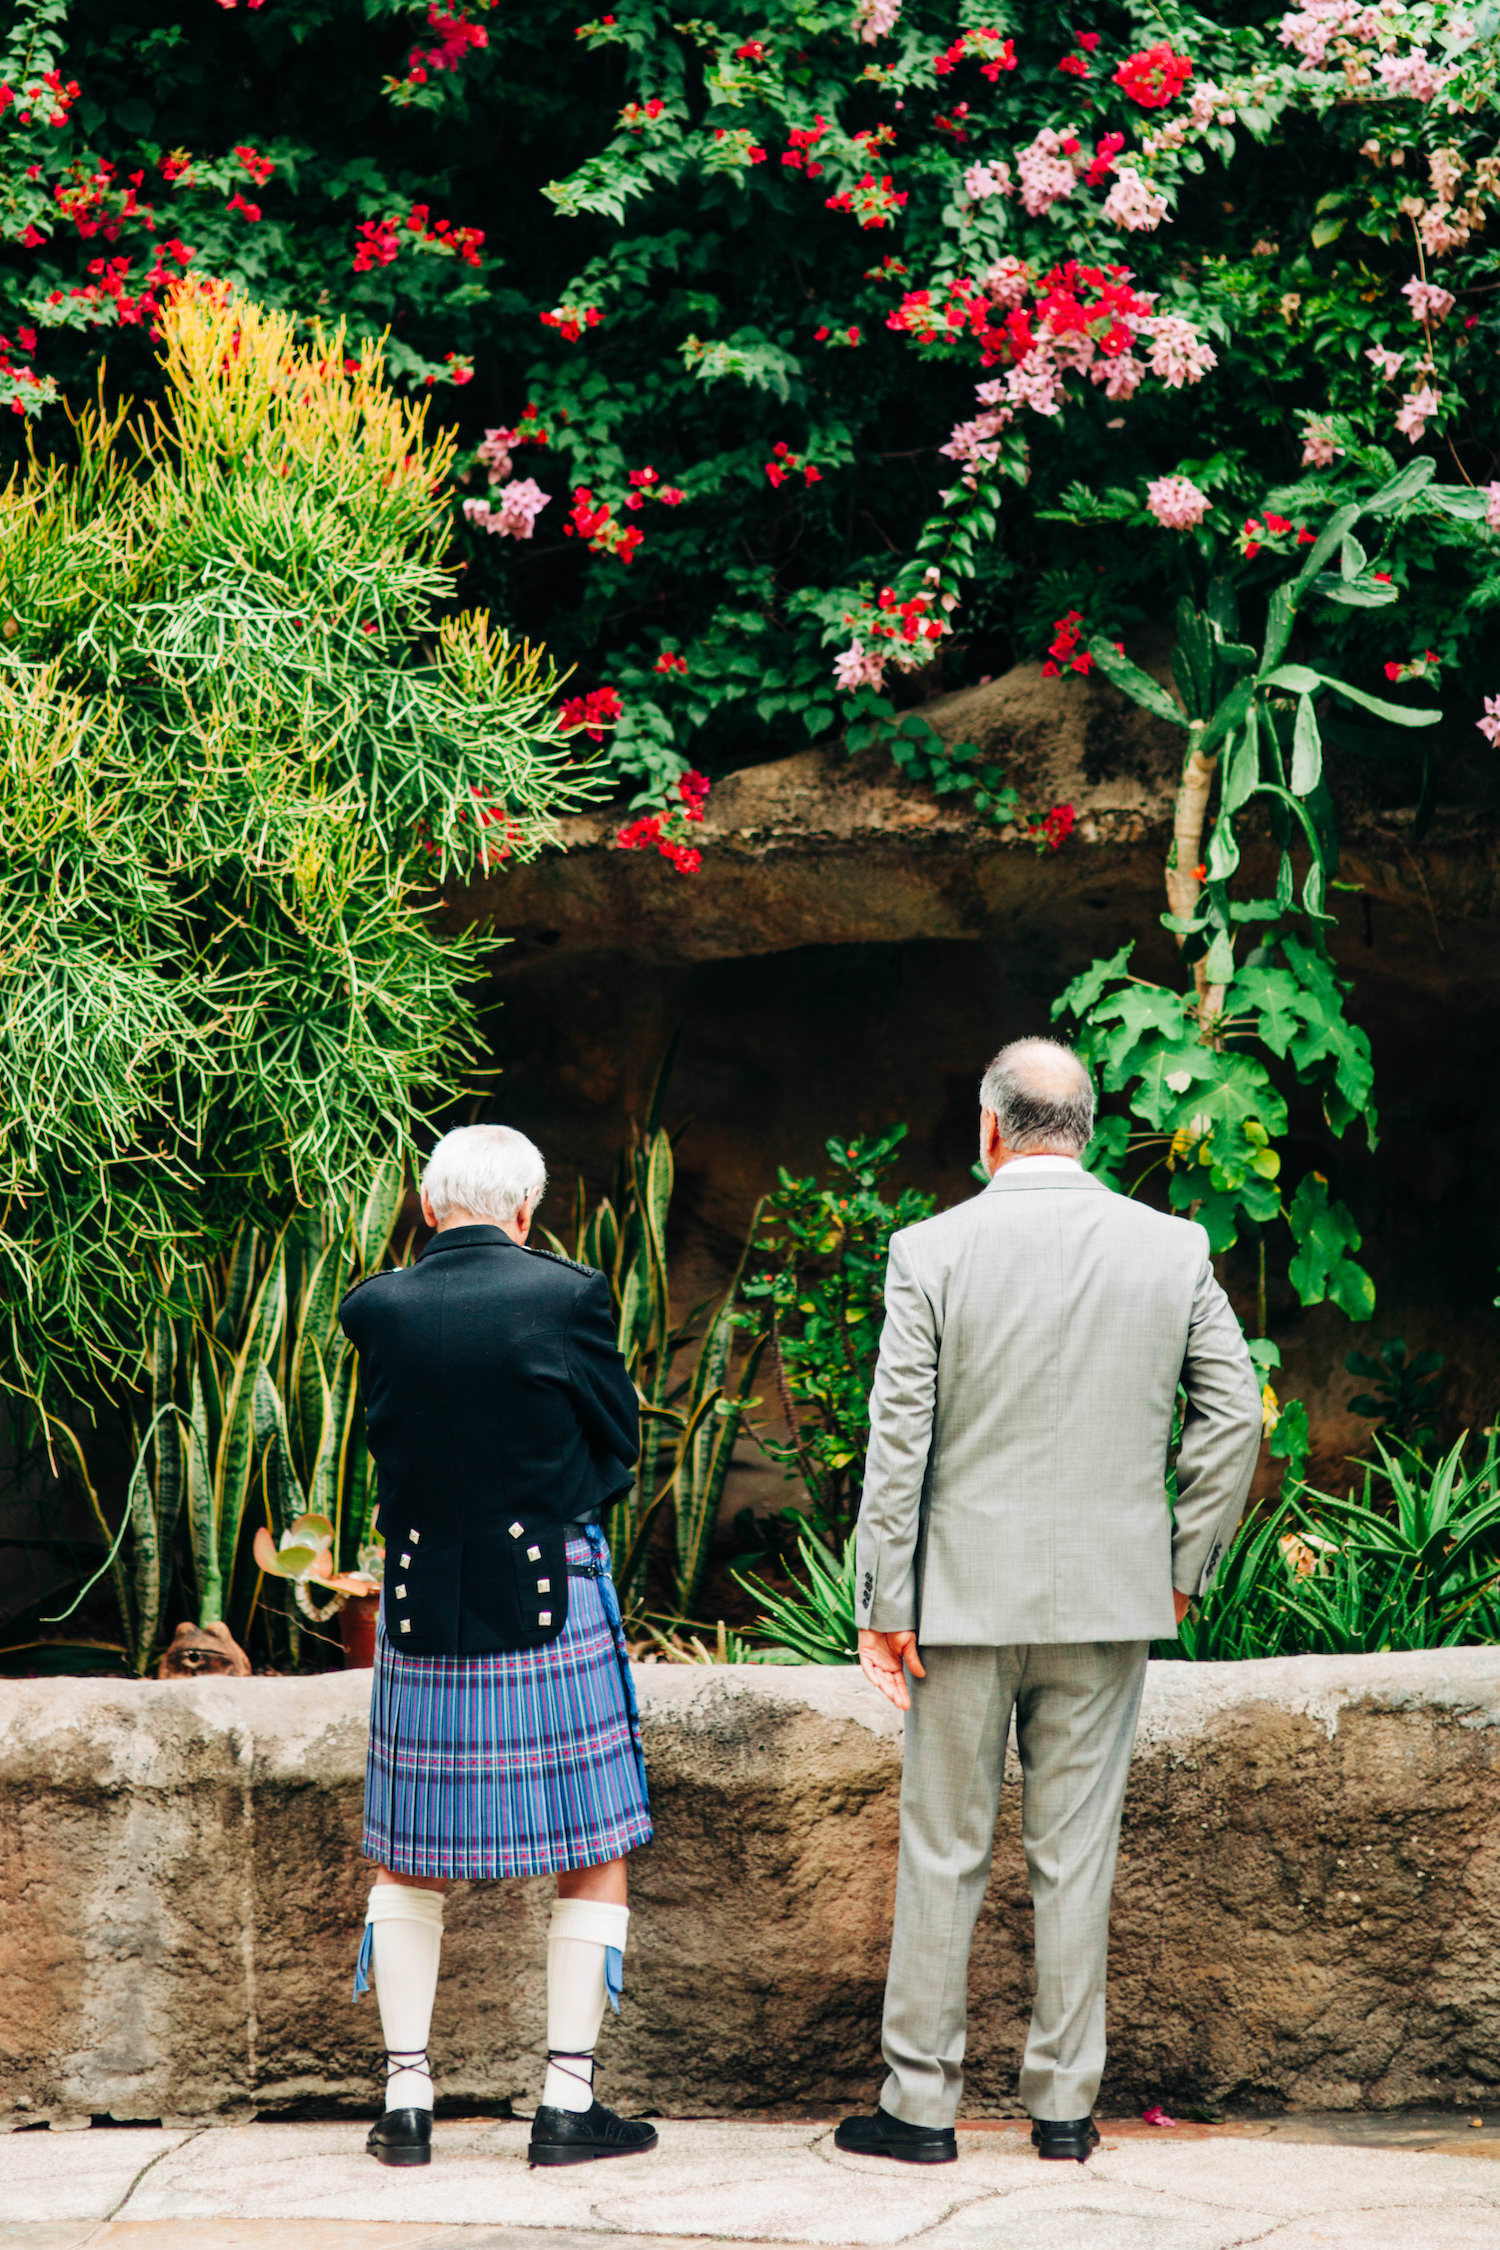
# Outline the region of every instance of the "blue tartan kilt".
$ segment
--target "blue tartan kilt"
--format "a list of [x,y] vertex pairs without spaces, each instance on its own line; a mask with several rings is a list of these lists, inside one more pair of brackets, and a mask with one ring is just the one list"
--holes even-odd
[[570,1576],[568,1624],[557,1640],[532,1650],[490,1655],[403,1656],[378,1631],[372,1698],[362,1850],[394,1874],[457,1879],[523,1877],[606,1863],[651,1840],[652,1832],[638,1711],[604,1533],[593,1526],[566,1544],[570,1565],[604,1564],[601,1576]]

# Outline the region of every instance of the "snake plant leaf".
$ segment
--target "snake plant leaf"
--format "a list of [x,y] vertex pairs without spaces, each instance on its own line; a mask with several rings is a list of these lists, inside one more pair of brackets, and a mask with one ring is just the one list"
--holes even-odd
[[307,1499],[293,1462],[282,1399],[268,1366],[262,1362],[255,1370],[252,1392],[252,1422],[254,1450],[261,1462],[268,1517],[272,1524],[284,1532],[306,1511]]
[[246,1310],[250,1302],[263,1241],[252,1224],[247,1221],[238,1228],[232,1250],[229,1281],[213,1325],[220,1341],[227,1345],[242,1326]]
[[223,1590],[220,1571],[216,1494],[204,1378],[205,1367],[211,1367],[211,1353],[201,1353],[194,1369],[187,1434],[187,1486],[189,1533],[199,1600],[198,1624],[221,1623]]
[[286,1298],[284,1245],[278,1241],[248,1317],[245,1342],[233,1361],[215,1467],[218,1567],[225,1602],[231,1599],[235,1564],[255,1453],[254,1411],[258,1375],[266,1370],[266,1385],[276,1399],[276,1419],[284,1438],[284,1415],[266,1364],[272,1357],[281,1332]]
[[166,1575],[170,1568],[171,1540],[181,1488],[183,1444],[176,1402],[169,1399],[157,1408],[136,1455],[127,1489],[126,1506],[132,1527],[134,1612],[133,1659],[137,1673],[144,1673],[160,1634]]
[[387,1253],[400,1213],[405,1194],[406,1174],[404,1158],[392,1154],[379,1166],[355,1225],[355,1237],[361,1273],[369,1273],[377,1269]]

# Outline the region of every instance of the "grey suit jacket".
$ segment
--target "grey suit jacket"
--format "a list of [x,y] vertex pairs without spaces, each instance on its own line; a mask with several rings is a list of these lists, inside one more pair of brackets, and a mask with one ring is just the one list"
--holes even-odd
[[[970,1201],[892,1237],[857,1550],[857,1622],[884,1631],[915,1627],[927,1644],[996,1645],[1140,1639],[1175,1633],[1173,1588],[1200,1595],[1211,1583],[1247,1497],[1262,1434],[1259,1388],[1239,1324],[1212,1271],[1205,1230],[1116,1194],[1085,1172],[1007,1172]],[[1178,1383],[1187,1394],[1174,1521],[1164,1486]]]

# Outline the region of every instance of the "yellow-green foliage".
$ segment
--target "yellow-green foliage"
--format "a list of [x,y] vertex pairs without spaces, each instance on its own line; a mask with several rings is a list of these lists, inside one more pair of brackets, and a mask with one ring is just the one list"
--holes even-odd
[[138,1370],[158,1305],[247,1217],[273,1228],[300,1203],[349,1202],[375,1158],[406,1140],[414,1099],[455,1089],[473,1045],[463,989],[473,952],[431,922],[433,878],[475,874],[498,839],[520,860],[555,841],[555,820],[596,788],[560,729],[551,664],[477,615],[440,615],[453,590],[445,563],[452,441],[388,388],[377,343],[350,349],[341,330],[299,346],[290,319],[211,287],[178,296],[165,317],[166,402],[145,418],[93,409],[77,417],[68,461],[34,459],[0,496],[0,1385],[33,1397]]

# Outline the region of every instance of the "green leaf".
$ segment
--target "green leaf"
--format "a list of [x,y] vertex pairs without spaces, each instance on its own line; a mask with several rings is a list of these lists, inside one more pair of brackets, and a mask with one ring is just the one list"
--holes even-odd
[[1205,757],[1230,732],[1249,721],[1254,706],[1255,682],[1243,679],[1230,689],[1197,739],[1196,746]]
[[1303,693],[1297,704],[1294,724],[1291,786],[1294,793],[1306,797],[1317,785],[1322,775],[1322,746],[1318,723],[1311,697]]
[[1288,1270],[1304,1306],[1331,1300],[1354,1321],[1367,1320],[1374,1311],[1375,1293],[1372,1280],[1351,1254],[1361,1246],[1361,1236],[1345,1204],[1330,1200],[1327,1181],[1312,1171],[1304,1176],[1286,1216],[1298,1247]]
[[1270,688],[1281,688],[1300,696],[1305,696],[1313,692],[1324,682],[1321,674],[1304,665],[1295,663],[1280,666],[1262,676],[1261,684]]
[[1095,634],[1088,642],[1089,651],[1100,671],[1139,705],[1157,718],[1180,727],[1188,725],[1188,719],[1180,705],[1148,674],[1125,657],[1105,635]]
[[1268,606],[1266,633],[1258,676],[1263,678],[1277,665],[1290,637],[1295,616],[1296,593],[1293,585],[1283,584],[1274,591]]
[[1364,514],[1381,515],[1406,505],[1420,494],[1435,475],[1436,463],[1430,456],[1422,455],[1416,457],[1364,504]]
[[1232,980],[1234,973],[1234,951],[1232,938],[1228,930],[1221,929],[1216,934],[1210,946],[1205,963],[1205,974],[1210,984],[1226,985]]
[[1442,712],[1434,707],[1425,709],[1396,705],[1343,682],[1323,675],[1318,675],[1329,690],[1390,723],[1410,728],[1427,727],[1438,723]]
[[1252,796],[1259,779],[1259,715],[1252,705],[1246,716],[1244,727],[1224,752],[1221,804],[1223,814],[1231,814],[1239,810]]
[[1084,1020],[1089,1016],[1106,988],[1127,974],[1135,940],[1130,940],[1108,959],[1096,959],[1052,1004],[1051,1017],[1054,1021],[1067,1012]]

